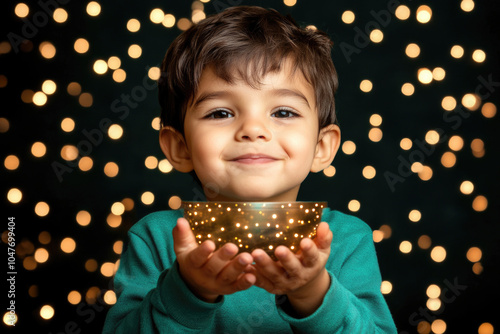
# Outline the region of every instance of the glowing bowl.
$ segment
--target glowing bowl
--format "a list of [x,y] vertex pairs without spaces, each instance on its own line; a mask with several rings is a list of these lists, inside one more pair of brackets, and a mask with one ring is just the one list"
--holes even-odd
[[196,238],[200,244],[204,241],[210,239],[216,244],[217,248],[227,243],[233,243],[237,245],[241,252],[251,252],[255,249],[261,248],[274,258],[274,251],[278,245],[285,245],[293,252],[298,251],[300,242],[303,238],[313,238],[316,234],[316,229],[321,220],[322,210],[327,207],[327,202],[183,202],[184,216],[189,222]]

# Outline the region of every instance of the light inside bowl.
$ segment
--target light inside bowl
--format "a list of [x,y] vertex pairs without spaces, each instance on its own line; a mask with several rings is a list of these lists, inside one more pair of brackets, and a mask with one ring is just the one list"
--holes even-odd
[[300,242],[304,237],[313,238],[316,234],[316,229],[321,220],[322,210],[327,206],[327,202],[183,202],[184,216],[189,222],[196,238],[200,244],[204,241],[210,239],[216,244],[217,248],[229,242],[237,245],[241,252],[245,251],[250,252],[257,248],[261,248],[274,258],[274,251],[277,246],[284,245],[294,252],[298,251]]

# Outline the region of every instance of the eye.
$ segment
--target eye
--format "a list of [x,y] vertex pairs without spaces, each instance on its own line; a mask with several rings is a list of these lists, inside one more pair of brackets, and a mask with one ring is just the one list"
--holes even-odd
[[203,118],[212,119],[221,119],[234,117],[234,116],[230,111],[223,109],[217,109],[210,112]]
[[274,111],[271,115],[272,117],[283,118],[288,118],[297,117],[300,115],[292,109],[290,108],[280,107],[278,110]]

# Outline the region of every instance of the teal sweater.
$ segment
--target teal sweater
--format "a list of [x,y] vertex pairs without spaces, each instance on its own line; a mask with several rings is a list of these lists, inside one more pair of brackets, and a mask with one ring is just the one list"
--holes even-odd
[[103,333],[274,333],[350,333],[396,333],[396,329],[387,305],[380,291],[381,278],[370,228],[358,218],[327,209],[323,211],[322,221],[328,222],[333,233],[333,238],[330,257],[326,266],[331,278],[331,285],[320,307],[308,317],[296,318],[287,313],[288,303],[285,296],[275,296],[256,286],[221,298],[215,303],[207,303],[194,296],[180,277],[173,247],[172,230],[178,218],[182,216],[182,210],[156,212],[145,217],[130,229],[128,243],[121,256],[119,268],[114,279],[117,302],[108,312]]

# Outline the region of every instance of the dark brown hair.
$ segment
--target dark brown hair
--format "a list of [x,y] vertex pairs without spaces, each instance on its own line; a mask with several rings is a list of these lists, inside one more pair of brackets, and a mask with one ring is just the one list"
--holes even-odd
[[299,69],[315,91],[320,129],[330,124],[336,124],[334,96],[338,85],[337,74],[331,58],[331,48],[333,43],[325,33],[314,29],[301,29],[291,17],[282,15],[275,10],[252,6],[231,7],[216,15],[208,17],[186,30],[175,39],[167,51],[161,67],[161,76],[159,80],[159,99],[161,107],[161,122],[163,126],[171,126],[183,134],[184,115],[189,104],[195,96],[202,72],[208,66],[212,66],[217,76],[231,84],[235,78],[241,78],[254,87],[259,84],[259,79],[269,72],[279,71],[286,59],[291,59],[295,70]]

